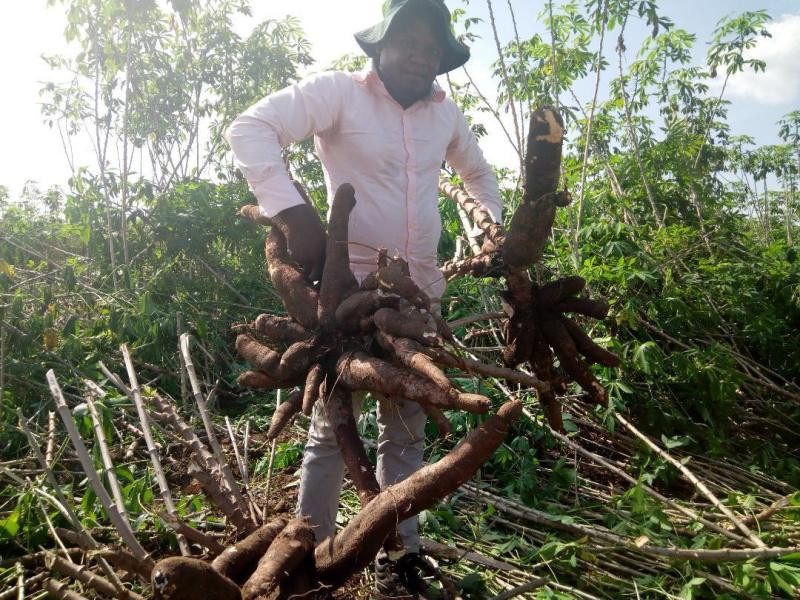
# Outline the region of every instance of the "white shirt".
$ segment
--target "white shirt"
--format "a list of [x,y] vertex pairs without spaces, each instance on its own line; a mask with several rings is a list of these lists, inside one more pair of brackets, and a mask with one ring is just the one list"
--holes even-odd
[[444,159],[461,175],[469,194],[481,202],[500,223],[501,202],[495,173],[487,163],[460,109],[437,86],[429,97],[405,109],[393,99],[374,70],[359,73],[327,72],[306,79],[259,101],[233,122],[226,135],[238,166],[249,183],[265,216],[269,217],[303,202],[290,180],[280,153],[283,146],[315,136],[315,145],[322,164],[329,198],[343,182],[354,185],[357,203],[351,215],[349,226],[351,268],[359,280],[376,268],[376,249],[383,247],[408,261],[412,278],[432,299],[440,298],[447,284],[437,266],[437,247],[441,232],[441,219],[438,209],[438,180]]

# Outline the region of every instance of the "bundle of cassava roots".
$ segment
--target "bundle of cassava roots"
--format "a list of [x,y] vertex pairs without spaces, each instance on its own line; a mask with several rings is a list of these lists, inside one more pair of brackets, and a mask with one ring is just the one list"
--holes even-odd
[[[391,553],[403,549],[395,525],[435,504],[462,485],[491,457],[522,410],[521,401],[509,401],[463,439],[449,454],[400,483],[381,491],[357,429],[352,407],[352,393],[364,391],[420,403],[443,437],[451,432],[445,409],[488,414],[492,409],[490,398],[461,391],[452,381],[458,374],[502,379],[535,391],[552,428],[562,430],[561,408],[556,398],[572,380],[581,386],[589,403],[606,405],[606,393],[592,373],[590,364],[617,366],[617,357],[598,346],[568,314],[604,319],[608,311],[607,303],[580,296],[586,282],[576,276],[536,285],[528,269],[540,259],[552,228],[556,207],[566,205],[569,194],[557,192],[564,130],[560,116],[550,108],[533,113],[527,151],[524,196],[506,233],[479,204],[459,188],[443,182],[441,187],[485,233],[485,252],[443,267],[448,279],[464,275],[504,278],[507,288],[502,294],[506,343],[502,365],[483,362],[464,352],[428,296],[411,279],[406,261],[379,251],[376,269],[359,284],[349,267],[348,222],[359,192],[347,183],[338,188],[331,206],[324,271],[318,289],[306,280],[288,253],[286,239],[278,227],[271,227],[265,247],[270,278],[289,316],[261,315],[253,323],[237,326],[236,350],[252,368],[238,378],[241,386],[263,390],[296,389],[275,411],[267,437],[274,440],[298,413],[324,410],[334,429],[346,467],[363,508],[342,531],[325,540],[317,540],[305,519],[279,519],[258,528],[241,527],[243,539],[209,562],[179,556],[158,562],[152,572],[153,589],[158,598],[195,598],[198,589],[213,590],[213,598],[284,598],[334,589],[373,560],[382,546]],[[245,206],[239,214],[269,226],[255,206]],[[527,362],[534,374],[516,368]]]

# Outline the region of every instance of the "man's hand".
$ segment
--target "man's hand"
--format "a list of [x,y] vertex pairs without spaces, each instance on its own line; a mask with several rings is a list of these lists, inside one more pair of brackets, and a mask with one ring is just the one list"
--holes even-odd
[[325,260],[326,237],[322,223],[316,210],[308,204],[302,204],[285,209],[272,217],[272,221],[286,238],[289,252],[292,259],[299,264],[305,277],[311,282],[320,281]]

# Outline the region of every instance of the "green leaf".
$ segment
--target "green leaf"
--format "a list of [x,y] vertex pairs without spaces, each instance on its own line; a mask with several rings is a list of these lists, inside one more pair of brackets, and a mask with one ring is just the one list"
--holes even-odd
[[701,577],[694,577],[687,583],[683,587],[680,593],[679,597],[683,600],[691,600],[695,597],[694,594],[694,588],[701,586],[705,583],[706,579]]
[[4,537],[11,539],[15,537],[19,531],[20,528],[19,521],[20,516],[17,508],[8,515],[8,517],[0,521],[0,531],[4,532]]
[[657,345],[652,341],[648,341],[638,346],[634,352],[633,357],[633,361],[637,368],[645,374],[648,375],[652,374],[655,368],[659,353]]

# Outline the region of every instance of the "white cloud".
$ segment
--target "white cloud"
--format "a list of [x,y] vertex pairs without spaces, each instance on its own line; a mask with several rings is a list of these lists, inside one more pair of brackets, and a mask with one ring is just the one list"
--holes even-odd
[[800,100],[800,29],[800,15],[785,15],[771,24],[768,28],[773,37],[761,39],[755,47],[746,54],[746,58],[760,59],[766,62],[766,72],[755,73],[751,70],[731,76],[728,85],[728,90],[732,96],[769,105],[791,104]]

